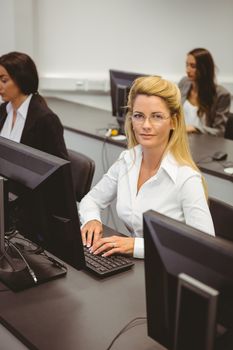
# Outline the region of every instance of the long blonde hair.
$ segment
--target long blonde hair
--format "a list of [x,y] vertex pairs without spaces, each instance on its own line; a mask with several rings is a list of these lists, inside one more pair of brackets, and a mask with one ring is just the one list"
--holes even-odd
[[[179,164],[183,165],[187,165],[199,172],[200,171],[194,161],[193,161],[189,147],[187,135],[184,118],[183,108],[181,102],[181,98],[180,91],[176,84],[173,83],[158,76],[146,76],[135,79],[129,93],[127,106],[128,110],[125,123],[125,132],[128,142],[128,148],[132,148],[138,144],[133,130],[131,117],[135,100],[138,95],[157,96],[163,99],[170,111],[173,122],[174,130],[171,131],[168,143],[164,154],[170,151]],[[207,187],[204,178],[202,177],[203,186],[207,197]]]

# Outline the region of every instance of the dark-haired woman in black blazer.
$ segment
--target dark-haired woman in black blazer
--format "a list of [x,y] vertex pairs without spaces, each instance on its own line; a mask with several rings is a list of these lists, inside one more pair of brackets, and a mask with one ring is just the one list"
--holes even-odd
[[34,62],[28,55],[18,52],[11,52],[0,57],[0,96],[4,102],[0,107],[0,135],[14,141],[19,142],[37,149],[57,156],[68,160],[68,156],[63,135],[63,127],[57,115],[50,110],[42,96],[37,93],[39,81],[37,70]]

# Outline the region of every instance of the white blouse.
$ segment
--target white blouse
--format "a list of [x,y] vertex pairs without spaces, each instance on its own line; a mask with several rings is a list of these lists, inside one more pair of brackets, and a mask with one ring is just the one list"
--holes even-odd
[[144,254],[143,225],[143,219],[142,214],[146,211],[152,209],[210,234],[214,236],[214,227],[205,196],[200,174],[188,166],[183,166],[179,165],[171,154],[166,155],[163,160],[157,173],[143,184],[137,194],[137,187],[138,179],[142,158],[142,150],[140,144],[132,149],[123,151],[117,160],[99,182],[81,201],[79,207],[80,218],[82,225],[91,220],[95,219],[101,221],[101,210],[105,208],[117,197],[116,207],[118,216],[124,223],[129,231],[129,236],[135,237],[134,252],[134,257],[143,258]]
[[206,122],[206,118],[204,114],[202,117],[199,117],[198,114],[198,107],[191,104],[189,100],[186,99],[183,105],[185,120],[186,125],[191,125],[193,126],[200,131],[200,132],[205,133],[204,126],[205,128]]
[[0,136],[1,136],[16,142],[20,142],[27,116],[29,106],[32,95],[31,93],[26,99],[20,106],[17,111],[17,114],[14,126],[12,129],[13,113],[13,107],[11,102],[8,103],[6,107],[7,112],[7,116],[1,131]]

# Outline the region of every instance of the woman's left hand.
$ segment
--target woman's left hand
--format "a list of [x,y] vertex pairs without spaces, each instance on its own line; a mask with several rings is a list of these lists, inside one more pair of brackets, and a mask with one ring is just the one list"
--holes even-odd
[[92,246],[89,251],[95,255],[100,254],[101,254],[106,257],[111,255],[114,254],[124,254],[133,255],[134,247],[134,238],[130,237],[110,236],[112,237],[107,237],[98,239]]

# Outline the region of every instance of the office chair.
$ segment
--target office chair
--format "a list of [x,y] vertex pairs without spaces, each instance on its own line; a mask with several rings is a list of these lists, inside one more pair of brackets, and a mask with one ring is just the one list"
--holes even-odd
[[67,149],[68,153],[69,159],[71,163],[71,168],[74,190],[75,190],[76,202],[80,202],[83,197],[89,192],[93,178],[95,169],[95,163],[92,159],[85,155],[79,152],[73,150]]
[[218,199],[211,197],[213,198],[209,198],[209,206],[213,221],[215,229],[215,232],[216,236],[223,237],[221,238],[227,239],[233,242],[233,206],[230,205]]
[[233,113],[229,113],[225,131],[224,138],[228,139],[233,140]]

